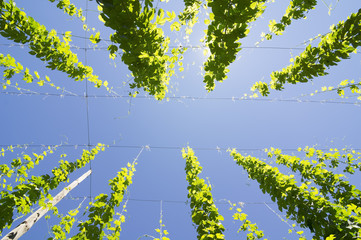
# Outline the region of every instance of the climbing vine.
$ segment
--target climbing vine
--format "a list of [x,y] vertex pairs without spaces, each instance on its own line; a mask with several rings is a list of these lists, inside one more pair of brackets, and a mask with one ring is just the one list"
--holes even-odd
[[360,161],[361,157],[361,153],[354,150],[345,148],[341,150],[335,148],[331,148],[328,152],[318,149],[311,147],[305,147],[304,149],[300,148],[297,150],[302,151],[306,154],[306,157],[310,158],[315,157],[319,163],[323,163],[327,165],[327,167],[334,169],[338,168],[339,166],[343,167],[342,172],[350,174],[354,174],[356,170],[361,171],[361,163]]
[[178,16],[179,19],[181,24],[184,25],[188,24],[191,28],[196,23],[198,19],[197,15],[199,12],[200,7],[202,3],[202,1],[198,0],[184,0],[185,7],[183,11]]
[[[174,12],[167,12],[167,17],[165,17],[165,13],[163,9],[155,10],[151,1],[145,1],[144,8],[138,0],[116,0],[111,2],[104,1],[99,8],[101,12],[100,18],[106,26],[116,31],[110,36],[110,40],[114,43],[107,48],[110,52],[110,57],[113,59],[120,48],[122,51],[122,60],[128,67],[134,77],[133,82],[129,84],[131,89],[142,89],[152,95],[158,100],[162,100],[165,96],[170,77],[175,73],[173,69],[178,59],[178,53],[186,50],[181,48],[175,53],[172,52],[173,56],[171,57],[165,54],[168,52],[170,39],[164,36],[163,30],[157,26],[173,21],[176,16]],[[180,28],[176,26],[176,31]],[[136,90],[135,94],[139,93]]]
[[65,216],[61,215],[60,214],[61,219],[59,223],[60,224],[54,225],[51,228],[51,232],[53,233],[53,237],[48,238],[48,240],[54,239],[57,240],[63,240],[67,239],[65,234],[69,234],[73,226],[76,221],[76,218],[75,218],[79,212],[80,207],[81,208],[83,201],[84,203],[85,197],[84,200],[80,203],[76,209],[73,209],[68,212]]
[[224,219],[222,215],[219,214],[217,209],[214,203],[211,191],[211,186],[206,184],[204,179],[199,178],[199,174],[201,173],[202,169],[192,149],[188,147],[187,150],[185,149],[182,150],[182,155],[186,162],[186,178],[189,184],[187,188],[188,190],[188,197],[190,200],[190,206],[192,210],[192,219],[193,223],[197,226],[197,231],[198,233],[197,238],[200,240],[205,240],[224,239],[223,231],[226,230],[221,223]]
[[[67,14],[70,16],[74,16],[74,15],[80,19],[83,23],[85,20],[85,16],[83,16],[83,12],[81,8],[78,8],[72,3],[68,0],[57,0],[57,4],[57,8],[61,9]],[[48,0],[51,2],[55,2],[56,0]]]
[[287,217],[299,223],[301,227],[308,228],[314,233],[314,239],[321,239],[326,238],[333,234],[341,239],[353,238],[358,236],[360,216],[360,208],[353,204],[348,204],[344,206],[332,203],[318,193],[318,189],[314,187],[309,187],[310,182],[303,183],[298,188],[294,175],[286,175],[279,172],[278,168],[273,167],[254,157],[250,156],[244,156],[232,149],[231,155],[238,165],[242,166],[248,173],[250,178],[255,179],[260,184],[260,188],[264,193],[268,193],[273,201],[277,202],[278,207],[280,211],[286,210]]
[[361,45],[360,37],[361,19],[361,9],[356,13],[354,13],[349,16],[346,21],[341,21],[335,26],[331,26],[331,32],[322,37],[321,41],[317,47],[308,46],[305,51],[290,61],[294,63],[280,71],[275,71],[271,73],[271,81],[269,85],[264,82],[258,82],[253,85],[253,90],[258,90],[263,96],[267,96],[269,93],[269,88],[277,90],[282,90],[285,83],[287,82],[292,84],[296,84],[302,82],[307,82],[315,77],[327,75],[326,68],[336,65],[343,59],[348,59],[351,53],[356,51],[357,47]]
[[282,154],[280,149],[275,149],[271,148],[271,149],[267,151],[269,157],[273,157],[276,159],[276,163],[284,165],[292,169],[292,171],[300,173],[303,181],[311,180],[320,187],[319,191],[325,196],[329,196],[338,204],[342,204],[346,205],[351,203],[361,207],[361,191],[344,179],[345,175],[341,174],[336,174],[326,169],[326,164],[323,162],[313,164],[310,160],[301,160],[299,157]]
[[220,0],[218,1],[208,0],[207,5],[212,8],[212,12],[209,17],[211,17],[204,22],[209,25],[206,33],[205,42],[210,51],[210,55],[204,65],[205,74],[204,78],[204,82],[208,91],[212,91],[215,87],[215,81],[219,81],[221,82],[227,78],[226,74],[230,71],[227,68],[236,58],[237,53],[241,50],[241,45],[238,41],[248,35],[249,31],[249,24],[262,15],[265,9],[265,0],[256,0],[238,1]]
[[235,207],[238,206],[234,203],[229,202],[230,206],[230,208],[229,209],[234,211],[234,208],[236,208],[235,212],[232,217],[235,221],[239,221],[243,223],[242,224],[239,228],[237,232],[238,233],[241,231],[247,231],[247,240],[252,240],[261,239],[264,235],[263,231],[258,229],[258,227],[256,223],[253,223],[249,220],[247,218],[248,215],[242,212],[242,208],[240,207]]
[[4,148],[4,147],[1,148],[0,153],[0,157],[5,157],[6,152],[12,152],[10,153],[14,152],[15,149],[26,149],[28,145],[26,144],[22,145],[10,145]]
[[26,183],[21,183],[14,187],[12,191],[6,191],[4,190],[0,192],[1,196],[0,203],[2,207],[0,210],[0,234],[5,227],[11,227],[13,221],[14,208],[18,213],[25,214],[30,213],[30,207],[36,203],[38,203],[42,208],[46,206],[45,199],[52,199],[49,191],[57,188],[61,182],[64,182],[68,180],[68,175],[76,170],[85,166],[89,161],[93,160],[99,151],[104,151],[104,145],[99,144],[89,151],[84,149],[81,158],[73,162],[70,162],[62,160],[59,161],[59,166],[52,169],[51,171],[52,175],[45,174],[38,176],[30,176],[32,177],[24,182]]
[[91,82],[97,87],[103,86],[107,87],[108,83],[107,81],[102,82],[96,75],[93,75],[93,70],[91,67],[83,65],[83,63],[78,60],[77,55],[71,52],[69,44],[71,40],[71,32],[66,32],[62,42],[55,31],[56,30],[47,31],[45,26],[38,23],[32,17],[28,17],[25,12],[19,9],[16,5],[14,1],[10,0],[8,4],[2,0],[0,4],[1,8],[0,29],[0,34],[4,37],[15,42],[24,44],[28,43],[31,50],[29,53],[34,56],[47,63],[47,67],[53,70],[55,69],[67,73],[69,77],[73,78],[77,81],[86,79]]
[[317,0],[306,0],[308,1],[300,0],[291,0],[289,5],[287,8],[286,12],[279,22],[278,24],[275,20],[271,20],[269,24],[269,28],[271,33],[266,34],[265,36],[267,40],[273,39],[272,38],[272,34],[278,35],[282,35],[286,27],[291,24],[292,20],[292,19],[297,20],[297,19],[306,18],[306,13],[311,10],[314,9],[317,4]]
[[10,166],[5,163],[0,165],[0,179],[2,183],[1,187],[4,189],[6,188],[8,191],[12,191],[11,183],[7,183],[11,179],[14,174],[16,174],[15,182],[19,182],[21,183],[25,182],[28,177],[28,171],[32,169],[37,165],[38,165],[40,161],[44,159],[45,156],[54,152],[58,146],[51,147],[49,146],[47,150],[44,151],[40,154],[32,153],[33,157],[27,154],[24,154],[20,157],[14,158],[11,162]]
[[337,92],[338,95],[342,98],[348,98],[356,95],[357,96],[357,100],[361,100],[361,92],[360,85],[361,87],[361,82],[355,82],[355,80],[350,80],[346,79],[342,81],[336,86],[324,86],[320,89],[314,91],[314,92],[307,94],[302,94],[301,97],[308,96],[314,96],[317,94],[319,94],[327,92]]
[[[121,223],[125,221],[124,215],[120,215],[119,219],[114,219],[115,207],[118,207],[123,200],[124,195],[129,185],[132,184],[132,180],[135,170],[135,165],[138,164],[134,161],[133,163],[128,163],[126,168],[122,168],[121,172],[118,172],[116,177],[108,181],[112,191],[110,196],[102,193],[95,197],[95,202],[89,203],[88,212],[88,220],[85,221],[78,224],[79,233],[72,237],[71,239],[102,239],[106,234],[105,230],[107,229],[112,231],[112,234],[107,235],[107,239],[119,239],[121,228]],[[115,226],[111,227],[112,222]]]
[[[68,93],[74,95],[74,93],[72,93],[59,86],[55,85],[47,75],[44,80],[36,70],[32,74],[28,68],[24,68],[22,64],[18,62],[11,56],[8,53],[7,57],[0,53],[0,66],[5,68],[3,71],[3,78],[4,82],[2,84],[2,89],[7,89],[7,87],[13,87],[19,91],[25,90],[22,88],[20,88],[17,81],[14,85],[11,81],[15,74],[22,74],[22,80],[27,83],[33,83],[35,78],[36,83],[40,86],[45,86],[43,85],[49,86],[57,90]],[[31,90],[26,90],[29,91]]]

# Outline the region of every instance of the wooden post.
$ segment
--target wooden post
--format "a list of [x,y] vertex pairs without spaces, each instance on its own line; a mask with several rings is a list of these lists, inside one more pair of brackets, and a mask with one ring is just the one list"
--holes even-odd
[[[49,211],[49,208],[41,208],[32,214],[24,221],[20,224],[14,229],[12,231],[2,238],[2,240],[16,240],[18,239],[30,229],[39,219]],[[54,206],[60,201],[74,188],[79,184],[87,177],[91,174],[91,169],[84,174],[76,180],[72,182],[69,186],[65,188],[52,199],[54,200],[47,202],[49,203],[53,206]]]

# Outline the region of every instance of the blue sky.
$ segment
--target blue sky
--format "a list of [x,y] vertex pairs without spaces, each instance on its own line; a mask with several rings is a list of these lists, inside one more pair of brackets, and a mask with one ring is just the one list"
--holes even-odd
[[[189,49],[184,56],[185,71],[172,77],[167,100],[157,101],[141,92],[137,98],[131,99],[127,95],[130,89],[123,83],[129,81],[129,72],[118,56],[113,62],[104,48],[109,43],[102,41],[95,47],[91,42],[74,36],[89,36],[92,32],[84,33],[80,19],[69,17],[48,1],[33,1],[17,0],[16,4],[41,24],[60,33],[71,30],[73,35],[72,49],[82,62],[92,66],[99,78],[107,81],[121,97],[110,96],[105,90],[88,85],[88,116],[85,96],[86,82],[75,82],[62,73],[47,69],[44,63],[29,54],[27,46],[20,46],[0,37],[0,53],[11,55],[30,70],[39,72],[41,76],[48,75],[56,85],[60,86],[77,96],[59,96],[62,92],[49,87],[38,87],[36,83],[26,85],[18,79],[20,86],[33,92],[23,94],[13,89],[2,90],[0,94],[1,127],[0,145],[30,144],[28,148],[17,151],[1,161],[9,161],[12,157],[25,152],[40,152],[43,145],[64,144],[32,171],[34,175],[48,173],[57,163],[62,152],[68,154],[67,160],[75,160],[88,143],[92,144],[103,143],[111,146],[104,152],[100,153],[92,163],[93,174],[74,190],[57,206],[64,212],[77,207],[84,197],[93,197],[102,192],[109,193],[108,180],[116,176],[116,172],[134,159],[143,147],[147,147],[140,155],[133,183],[130,187],[126,217],[120,239],[137,239],[145,234],[158,236],[154,229],[159,227],[160,207],[162,202],[163,221],[171,239],[196,239],[196,230],[192,225],[187,197],[187,184],[184,171],[185,163],[181,155],[181,148],[188,145],[193,148],[203,168],[202,177],[207,178],[213,187],[212,193],[219,211],[225,218],[224,224],[227,229],[225,233],[227,239],[241,239],[244,235],[235,233],[240,225],[232,220],[227,201],[243,203],[243,209],[251,221],[257,223],[268,239],[296,239],[296,234],[287,234],[289,226],[278,217],[283,215],[268,196],[262,193],[255,181],[249,180],[246,172],[234,162],[225,149],[236,148],[241,152],[264,158],[262,149],[272,147],[288,149],[287,153],[296,153],[297,147],[314,146],[321,148],[340,148],[347,147],[360,149],[360,126],[361,112],[356,97],[341,98],[334,92],[318,94],[312,97],[307,95],[326,86],[335,86],[345,79],[360,81],[360,54],[352,54],[351,58],[328,70],[329,75],[315,79],[307,84],[286,85],[284,91],[271,93],[268,98],[253,100],[236,100],[249,92],[253,83],[261,80],[269,82],[271,72],[289,66],[289,59],[301,53],[300,49],[272,49],[263,47],[304,48],[304,41],[329,31],[329,27],[361,8],[361,2],[357,1],[319,1],[317,8],[309,13],[306,20],[298,20],[288,27],[283,35],[259,44],[259,48],[253,48],[261,39],[260,34],[268,30],[267,25],[270,19],[279,20],[287,7],[287,0],[268,4],[263,17],[253,23],[249,36],[241,41],[245,48],[240,51],[235,62],[231,64],[228,79],[221,83],[217,83],[214,91],[208,94],[202,81],[202,64],[205,59],[202,48]],[[172,37],[172,46],[201,46],[199,39],[203,37],[204,21],[208,10],[203,10],[188,43],[183,39],[184,33],[169,33],[169,25],[165,25],[165,33]],[[111,32],[98,20],[97,5],[95,1],[81,0],[76,5],[88,10],[87,24],[101,32],[101,37],[106,39]],[[48,228],[59,220],[53,217],[49,220],[42,220],[22,239],[44,239],[49,237]],[[170,0],[166,8],[178,12],[182,9],[180,1]],[[89,166],[71,175],[72,181],[88,170]],[[351,182],[360,188],[360,181],[350,177]],[[324,2],[335,7],[330,13]],[[83,207],[88,204],[90,198],[86,198]],[[309,232],[305,230],[306,237],[310,238]],[[84,47],[95,48],[84,51]],[[283,169],[285,174],[289,173],[288,169]],[[161,8],[166,3],[158,3]]]

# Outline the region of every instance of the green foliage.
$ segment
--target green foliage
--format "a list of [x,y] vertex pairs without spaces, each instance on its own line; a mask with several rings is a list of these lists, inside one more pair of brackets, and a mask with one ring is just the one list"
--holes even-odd
[[[74,4],[69,1],[71,0],[57,0],[57,8],[61,9],[67,14],[70,16],[77,16],[83,23],[85,20],[85,16],[83,16],[81,8],[77,8]],[[51,2],[55,2],[55,0],[48,0]]]
[[11,192],[13,189],[11,185],[12,184],[7,184],[7,181],[11,179],[13,175],[13,174],[17,173],[16,174],[15,182],[19,182],[21,183],[25,182],[28,177],[28,171],[34,168],[34,166],[39,164],[40,161],[44,159],[45,156],[54,152],[58,146],[51,147],[49,146],[47,150],[42,152],[41,154],[32,153],[33,157],[26,154],[24,154],[20,157],[13,159],[9,167],[6,163],[0,165],[0,178],[1,188],[6,189]]
[[278,168],[273,167],[254,157],[248,156],[245,157],[234,150],[230,153],[235,161],[247,171],[250,178],[257,180],[263,193],[268,193],[273,201],[277,202],[280,211],[286,210],[287,217],[299,223],[301,227],[308,228],[314,233],[314,239],[322,239],[334,234],[339,239],[351,239],[357,237],[360,226],[361,214],[361,208],[353,204],[342,205],[332,203],[322,196],[314,186],[309,188],[310,182],[303,183],[298,187],[293,175],[286,175],[279,172]]
[[183,11],[183,12],[180,13],[178,17],[182,25],[186,25],[188,23],[189,26],[191,27],[196,23],[198,19],[197,15],[199,11],[202,1],[198,0],[184,0],[185,7]]
[[41,60],[47,63],[47,67],[53,70],[55,69],[68,74],[68,76],[78,81],[86,78],[97,87],[108,84],[105,81],[104,83],[95,75],[93,75],[93,68],[84,65],[78,61],[77,55],[71,52],[69,44],[71,33],[69,32],[65,33],[64,41],[61,41],[55,30],[47,31],[44,25],[42,25],[35,21],[32,17],[28,17],[25,12],[21,11],[12,0],[8,3],[1,1],[0,4],[1,8],[0,29],[0,34],[4,37],[15,42],[24,44],[28,43],[31,50],[29,53],[35,56]]
[[195,157],[192,149],[188,147],[187,150],[183,149],[181,154],[186,161],[186,178],[189,184],[187,188],[188,190],[188,197],[191,201],[190,206],[192,210],[192,218],[193,222],[197,227],[197,231],[198,233],[197,238],[200,240],[205,240],[224,239],[223,231],[226,230],[221,223],[223,220],[223,216],[220,215],[214,203],[211,191],[211,187],[206,184],[204,180],[198,177],[202,170],[202,168],[199,164],[197,157]]
[[15,148],[21,148],[24,146],[18,145],[15,146],[11,145],[5,148],[1,148],[0,153],[0,157],[4,157],[6,152],[8,151],[13,152]]
[[[99,17],[104,22],[105,26],[112,28],[116,32],[110,36],[110,40],[115,44],[108,46],[111,58],[115,58],[118,49],[123,49],[122,61],[127,65],[134,78],[134,82],[129,85],[131,89],[140,89],[142,88],[157,99],[162,101],[167,91],[167,87],[170,77],[174,72],[174,63],[178,61],[178,55],[174,53],[172,57],[166,55],[170,39],[164,37],[163,29],[156,27],[172,21],[175,17],[175,14],[167,12],[168,17],[165,17],[165,12],[160,8],[156,15],[156,9],[152,7],[152,3],[147,1],[143,8],[138,0],[115,0],[110,4],[104,4],[100,7],[101,13]],[[155,23],[153,23],[155,17]]]
[[114,240],[119,239],[121,228],[121,223],[125,221],[125,217],[122,215],[120,215],[119,219],[114,219],[115,207],[118,207],[123,200],[124,194],[130,184],[132,184],[132,178],[134,174],[136,162],[128,163],[127,168],[122,168],[115,178],[109,180],[109,184],[112,192],[110,196],[106,194],[99,194],[95,199],[95,203],[91,202],[88,211],[88,220],[85,221],[78,224],[79,233],[72,237],[71,239],[88,239],[92,240],[97,239],[102,239],[106,234],[104,230],[107,229],[112,232],[106,236],[108,240],[109,239]]
[[33,80],[33,76],[29,74],[29,70],[27,69],[23,71],[24,67],[19,63],[17,63],[15,59],[9,55],[5,56],[2,54],[0,54],[0,66],[7,68],[3,71],[3,79],[5,82],[5,84],[3,84],[3,89],[5,89],[8,87],[5,85],[10,85],[11,83],[10,79],[16,74],[23,72],[23,79],[26,82],[32,82]]
[[240,1],[218,0],[219,1],[208,0],[208,7],[212,7],[212,12],[210,15],[210,25],[209,23],[205,41],[206,45],[209,49],[211,54],[204,66],[205,71],[204,82],[208,91],[212,91],[215,87],[215,81],[219,81],[221,82],[227,78],[226,73],[230,71],[227,68],[236,58],[237,53],[241,50],[239,40],[247,36],[249,32],[249,24],[261,16],[265,8],[265,0],[253,0]]
[[360,100],[361,100],[361,90],[360,88],[361,82],[355,83],[355,81],[353,80],[349,81],[348,79],[341,81],[339,85],[337,87],[333,88],[332,89],[332,90],[336,90],[339,96],[344,97],[345,97],[345,91],[346,89],[350,90],[352,94],[357,94],[359,95],[357,99]]
[[94,44],[96,44],[100,42],[100,32],[97,32],[94,36],[93,33],[90,37],[90,41]]
[[338,95],[342,98],[348,98],[352,96],[353,95],[358,95],[357,100],[361,100],[361,92],[360,85],[361,87],[361,82],[355,82],[355,80],[350,80],[346,79],[342,81],[336,86],[323,86],[320,90],[316,90],[313,92],[309,94],[304,94],[300,96],[307,96],[305,95],[313,96],[316,94],[318,94],[326,92],[336,91]]
[[[263,192],[269,194],[281,211],[286,210],[288,217],[314,232],[314,239],[353,239],[361,235],[361,192],[343,178],[344,174],[337,174],[328,169],[336,169],[342,162],[343,172],[352,174],[357,170],[361,171],[360,153],[352,151],[342,153],[336,149],[326,152],[308,147],[304,149],[307,160],[283,154],[277,149],[271,149],[268,153],[269,157],[274,157],[277,164],[282,164],[301,174],[302,183],[298,185],[293,175],[281,174],[279,170],[254,157],[249,156],[245,157],[233,150],[231,154],[236,162],[246,170],[251,178],[258,181]],[[182,25],[188,25],[187,35],[198,20],[197,15],[203,2],[196,0],[184,0],[185,8],[178,16],[179,22],[174,21],[177,14],[153,7],[153,0],[98,0],[100,13],[99,19],[116,32],[109,37],[113,44],[107,47],[113,60],[121,49],[121,60],[128,66],[134,78],[130,85],[130,89],[143,89],[160,101],[164,98],[170,78],[174,73],[176,62],[182,68],[182,55],[186,49],[180,47],[169,50],[170,40],[159,26],[169,23],[171,31],[180,31]],[[58,166],[51,170],[51,175],[29,176],[30,170],[49,153],[53,153],[52,147],[40,154],[26,155],[13,159],[10,165],[0,164],[0,177],[2,189],[0,203],[0,234],[5,227],[11,227],[15,213],[28,214],[34,204],[51,208],[46,202],[52,199],[49,191],[58,188],[60,183],[68,181],[70,173],[85,166],[100,151],[104,151],[104,145],[99,144],[90,151],[84,150],[81,158],[72,163],[61,159]],[[241,50],[240,40],[248,35],[250,24],[263,14],[266,0],[207,0],[207,7],[213,9],[205,23],[208,27],[204,42],[211,52],[205,66],[205,77],[206,89],[211,92],[215,87],[215,81],[221,82],[227,78],[228,67],[236,58],[237,53]],[[46,63],[48,68],[61,71],[77,81],[87,79],[97,87],[104,86],[109,92],[108,82],[99,80],[91,67],[83,65],[70,49],[71,32],[66,32],[61,40],[54,29],[49,31],[17,7],[13,0],[1,1],[0,35],[17,43],[28,44],[30,53]],[[270,88],[282,91],[285,82],[294,84],[311,80],[315,77],[326,75],[326,69],[349,57],[360,46],[361,9],[345,21],[331,27],[331,32],[321,37],[321,41],[317,47],[308,46],[306,50],[294,59],[291,59],[292,64],[281,71],[276,71],[271,74],[271,83],[258,82],[254,84],[252,90],[257,90],[264,96],[268,96]],[[120,214],[116,209],[122,202],[127,189],[132,183],[136,161],[119,171],[116,177],[110,180],[111,194],[99,194],[87,209],[88,219],[78,224],[79,232],[70,239],[119,239],[122,224],[125,220],[126,202]],[[193,223],[197,226],[198,240],[224,239],[223,217],[219,214],[212,197],[211,188],[199,175],[202,169],[192,149],[182,150],[186,165],[185,169]],[[48,77],[41,79],[38,72],[31,72],[9,55],[0,54],[0,66],[4,68],[3,75],[3,88],[10,86],[12,77],[16,74],[22,74],[22,79],[29,84],[36,80],[39,87],[45,83],[57,88]],[[274,20],[270,22],[270,33],[265,36],[271,40],[272,34],[281,35],[293,19],[305,18],[305,14],[316,6],[317,1],[313,0],[304,1],[292,0],[279,24]],[[53,207],[54,214],[61,216],[60,224],[51,227],[55,239],[65,239],[76,221],[75,217],[79,211],[80,206],[64,216],[58,214],[57,208]],[[238,231],[248,231],[247,239],[260,239],[265,235],[256,225],[251,223],[238,207],[233,216],[234,220],[243,222]],[[360,83],[344,80],[336,87],[323,88],[322,91],[336,90],[340,96],[344,96],[346,89],[361,95]],[[86,20],[81,10],[68,0],[57,0],[57,6],[70,16],[76,16],[82,21]],[[161,235],[156,239],[169,240],[167,231],[162,229],[164,225],[161,218],[160,227],[155,230]],[[100,42],[100,32],[90,35],[90,40],[94,45]],[[16,174],[17,185],[13,188],[8,180]],[[0,150],[0,157],[5,157],[5,151],[13,151],[13,147]],[[88,27],[84,24],[84,30],[89,31]],[[312,182],[319,187],[313,187]],[[304,232],[298,231],[298,236]]]
[[250,220],[247,219],[248,214],[242,213],[242,208],[236,206],[236,204],[232,204],[230,201],[230,210],[232,210],[236,207],[236,210],[232,217],[236,221],[240,221],[243,223],[242,224],[238,230],[237,233],[238,233],[241,231],[247,231],[247,240],[252,240],[261,239],[264,235],[263,231],[262,230],[258,230],[258,227],[256,223],[254,223],[252,224]]
[[30,211],[30,207],[37,203],[42,207],[47,207],[46,199],[52,199],[49,191],[57,188],[61,182],[64,182],[68,180],[68,175],[76,170],[85,166],[89,161],[94,159],[97,153],[104,150],[104,145],[99,144],[90,151],[84,149],[82,156],[74,162],[69,163],[68,161],[60,160],[59,162],[59,166],[52,169],[52,176],[46,174],[38,176],[33,176],[24,183],[18,184],[11,192],[4,190],[0,192],[1,197],[0,204],[2,207],[0,210],[0,234],[5,227],[10,228],[14,220],[13,219],[14,210],[19,213],[24,214],[28,214]]
[[45,76],[45,79],[41,78],[38,72],[34,70],[33,75],[28,68],[25,68],[25,71],[23,65],[15,60],[12,56],[9,55],[5,56],[4,55],[0,53],[0,66],[4,67],[3,73],[3,77],[4,83],[2,83],[2,85],[3,89],[7,89],[8,86],[12,86],[16,88],[16,89],[20,91],[21,89],[16,81],[15,85],[12,85],[11,79],[14,77],[15,74],[22,74],[22,80],[23,80],[27,83],[33,83],[35,78],[36,83],[40,86],[44,86],[45,85],[50,86],[58,90],[66,91],[65,90],[65,89],[55,85],[55,84],[51,82],[50,78],[47,76]]
[[154,240],[170,240],[167,235],[169,234],[168,231],[163,229],[164,226],[165,228],[165,226],[162,221],[162,218],[160,221],[160,228],[155,229],[156,232],[159,233],[159,238],[154,238]]
[[331,26],[331,32],[322,37],[318,47],[313,47],[309,45],[306,50],[294,59],[291,59],[292,64],[280,71],[272,72],[270,84],[262,83],[258,83],[253,86],[253,90],[258,90],[263,96],[267,96],[269,94],[269,84],[272,89],[281,90],[286,82],[293,84],[301,82],[307,82],[315,77],[327,75],[326,68],[336,65],[343,59],[348,59],[350,54],[351,53],[356,51],[357,47],[361,46],[361,9],[356,13],[352,14],[346,21],[341,21],[335,26]]
[[286,27],[287,26],[291,24],[292,19],[298,20],[296,19],[306,18],[305,14],[312,9],[314,9],[317,4],[317,0],[291,0],[289,5],[284,16],[282,18],[278,24],[275,20],[271,20],[269,24],[269,28],[271,32],[265,36],[268,40],[272,39],[272,33],[278,35],[282,35]]
[[354,204],[361,207],[361,191],[357,189],[347,181],[343,179],[346,176],[342,174],[336,174],[326,169],[326,163],[323,161],[319,162],[315,160],[310,160],[312,161],[306,159],[302,160],[295,156],[291,156],[282,154],[280,149],[274,149],[272,148],[266,152],[268,152],[268,156],[276,159],[276,163],[284,165],[288,167],[293,171],[301,173],[302,181],[304,182],[310,180],[320,187],[319,191],[325,197],[329,196],[333,199],[335,203],[345,205],[350,204]]
[[[361,153],[354,150],[345,148],[341,151],[335,148],[327,152],[317,149],[309,147],[305,147],[304,149],[299,148],[298,150],[304,152],[308,158],[315,157],[319,163],[326,163],[327,167],[335,169],[339,167],[341,162],[343,166],[343,173],[355,174],[355,170],[361,171],[361,163],[360,161],[361,157]],[[340,161],[343,159],[345,161]]]
[[53,239],[58,240],[58,239],[63,240],[67,239],[66,234],[67,233],[69,234],[76,220],[75,218],[76,216],[79,212],[79,210],[83,202],[81,202],[77,208],[69,211],[67,215],[63,216],[61,216],[61,220],[59,223],[59,224],[52,226],[51,230],[54,235],[55,236],[47,239],[49,240]]

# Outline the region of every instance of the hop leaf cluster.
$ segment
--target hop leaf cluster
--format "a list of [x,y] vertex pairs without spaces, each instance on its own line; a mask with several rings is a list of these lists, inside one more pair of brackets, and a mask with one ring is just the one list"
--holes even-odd
[[224,239],[223,231],[226,230],[221,223],[224,219],[219,213],[214,203],[211,191],[211,187],[206,184],[204,180],[198,177],[202,170],[202,168],[199,164],[197,157],[195,157],[192,149],[188,148],[187,150],[183,149],[183,157],[186,161],[186,178],[189,184],[187,188],[188,190],[188,197],[191,201],[190,206],[192,210],[192,219],[197,228],[198,233],[197,238],[200,240],[205,240]]
[[206,32],[205,42],[211,53],[207,61],[204,65],[205,73],[204,82],[208,91],[212,91],[215,87],[215,81],[219,81],[221,82],[227,78],[226,74],[230,71],[227,68],[236,58],[237,53],[241,50],[239,40],[247,36],[249,32],[248,25],[263,14],[265,7],[265,0],[243,1],[237,1],[220,0],[218,1],[208,0],[208,7],[212,7],[212,14],[210,14],[210,19],[211,21]]

